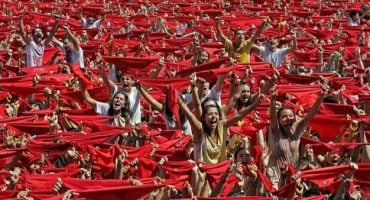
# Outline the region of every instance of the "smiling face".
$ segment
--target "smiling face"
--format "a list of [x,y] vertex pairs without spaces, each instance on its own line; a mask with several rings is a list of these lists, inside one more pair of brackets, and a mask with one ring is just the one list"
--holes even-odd
[[113,96],[112,105],[114,111],[117,112],[121,111],[121,109],[125,107],[125,104],[127,100],[125,95],[121,93],[116,93],[114,97]]
[[204,119],[205,124],[210,131],[211,131],[215,130],[220,119],[220,115],[219,110],[216,106],[209,106],[205,108]]
[[207,52],[205,51],[201,51],[199,54],[199,63],[197,64],[202,64],[208,62],[209,58],[209,56]]
[[242,30],[236,30],[235,33],[235,38],[237,43],[240,43],[244,41],[245,39],[244,31]]
[[38,27],[37,27],[33,29],[32,34],[33,40],[36,42],[40,42],[44,36],[42,29]]
[[133,82],[132,78],[131,78],[127,76],[122,76],[121,83],[122,81],[123,91],[127,93],[130,92],[133,84]]
[[206,96],[208,94],[210,85],[209,86],[209,82],[205,82],[204,85],[202,93],[202,96]]
[[240,98],[240,100],[243,104],[247,104],[248,103],[251,96],[251,94],[250,87],[246,84],[245,84],[241,87],[243,87],[242,90],[241,94],[239,100]]
[[291,129],[295,121],[295,116],[292,109],[288,108],[282,108],[278,113],[278,117],[279,125],[284,131],[285,132],[289,132]]

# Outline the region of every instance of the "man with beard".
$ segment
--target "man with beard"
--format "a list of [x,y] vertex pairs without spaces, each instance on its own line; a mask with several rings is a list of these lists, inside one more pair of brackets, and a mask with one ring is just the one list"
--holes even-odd
[[79,64],[80,68],[84,68],[83,51],[81,47],[80,46],[79,42],[75,36],[74,36],[66,24],[65,26],[64,24],[63,28],[67,33],[64,37],[62,42],[58,41],[57,39],[53,38],[53,42],[57,44],[62,50],[64,53],[65,51],[66,59],[67,63],[72,64]]
[[39,27],[35,27],[32,31],[32,38],[29,37],[24,30],[23,15],[22,15],[20,19],[19,27],[20,31],[20,35],[22,39],[26,44],[26,66],[29,67],[42,66],[42,59],[44,54],[45,46],[51,41],[55,34],[57,30],[59,21],[59,18],[55,17],[55,22],[52,29],[49,34],[45,40],[43,40],[44,35],[43,30]]
[[276,189],[280,188],[285,181],[285,177],[282,175],[281,170],[284,166],[291,165],[296,168],[298,167],[300,139],[304,132],[308,124],[315,114],[319,109],[324,96],[324,92],[321,92],[318,97],[316,101],[313,105],[311,109],[303,119],[297,120],[295,115],[293,109],[289,107],[281,107],[277,112],[276,107],[276,92],[272,95],[270,103],[270,124],[268,128],[268,147],[271,152],[273,152],[270,157],[268,165],[268,170],[267,175],[271,180],[274,188]]

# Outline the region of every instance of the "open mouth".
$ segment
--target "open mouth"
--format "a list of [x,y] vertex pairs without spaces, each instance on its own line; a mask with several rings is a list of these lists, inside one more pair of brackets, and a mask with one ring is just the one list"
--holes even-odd
[[244,103],[249,101],[247,100],[250,98],[246,97],[242,97],[242,99],[241,99]]
[[339,162],[339,157],[335,156],[332,160],[333,163],[335,163]]
[[215,118],[210,121],[211,126],[213,126],[217,125],[218,121],[217,118]]

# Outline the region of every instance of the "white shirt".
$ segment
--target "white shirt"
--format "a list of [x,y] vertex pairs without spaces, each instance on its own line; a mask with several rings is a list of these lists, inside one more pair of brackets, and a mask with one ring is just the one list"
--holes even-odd
[[31,42],[26,45],[26,66],[29,67],[42,66],[42,61],[44,53],[45,47],[44,41],[42,41],[40,45],[38,45],[32,40]]
[[264,46],[259,46],[258,48],[260,51],[261,55],[265,61],[272,63],[273,66],[277,68],[281,67],[283,60],[287,53],[287,50],[290,48],[279,48],[274,51],[272,51],[268,48]]
[[82,24],[83,28],[91,29],[100,28],[100,27],[102,24],[101,25],[101,20],[97,20],[95,21],[91,24],[88,23],[86,19],[83,18],[82,20]]
[[61,47],[60,47],[62,51],[66,53],[66,57],[69,56],[70,56],[70,63],[68,64],[79,64],[80,66],[80,68],[85,68],[84,65],[83,55],[83,51],[81,47],[79,47],[79,49],[77,51],[73,49],[71,49],[71,51],[70,55],[67,55],[66,49],[65,48],[63,44]]
[[[97,101],[95,109],[95,112],[100,115],[108,116],[109,114],[110,104]],[[116,126],[120,126],[119,119],[118,117],[117,117],[113,119],[109,124]]]

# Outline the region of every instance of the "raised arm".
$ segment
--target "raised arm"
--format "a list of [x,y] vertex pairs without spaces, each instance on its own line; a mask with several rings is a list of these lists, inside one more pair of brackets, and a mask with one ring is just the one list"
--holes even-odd
[[29,44],[32,40],[26,33],[24,29],[23,15],[20,17],[19,26],[20,35],[23,41],[27,44]]
[[270,119],[270,126],[271,130],[276,130],[278,127],[278,122],[276,108],[276,98],[277,94],[275,93],[273,93],[270,99],[270,105],[269,109]]
[[197,86],[197,82],[201,81],[197,78],[195,74],[194,74],[191,81],[191,91],[193,99],[193,101],[196,112],[195,112],[198,118],[200,118],[202,114],[201,102],[198,94],[198,90],[199,90]]
[[102,78],[104,82],[108,87],[111,95],[112,94],[113,94],[116,87],[117,87],[115,83],[111,80],[110,80],[106,74],[104,69],[103,67],[104,63],[101,60],[101,56],[99,55],[97,55],[96,59],[98,63],[97,65],[98,67],[99,73],[100,73]]
[[267,19],[264,19],[262,22],[262,23],[258,28],[255,34],[254,33],[250,39],[250,42],[254,43],[255,41],[259,36],[260,35],[267,24]]
[[66,24],[65,26],[64,24],[63,29],[66,31],[69,38],[72,41],[73,49],[76,50],[80,49],[80,45],[78,40],[70,30],[68,26]]
[[58,28],[59,21],[60,21],[59,17],[55,17],[55,22],[52,29],[47,37],[44,42],[45,46],[46,45],[51,41],[52,41],[53,38]]
[[202,137],[202,125],[200,121],[197,118],[190,110],[187,106],[185,102],[183,100],[181,96],[179,96],[179,105],[181,109],[185,114],[191,125],[193,130],[193,136],[195,141],[200,141]]
[[296,131],[296,132],[298,135],[299,138],[303,133],[304,132],[303,130],[313,118],[318,111],[323,100],[324,96],[324,92],[321,92],[318,97],[316,101],[313,106],[309,112],[304,118],[298,125]]
[[260,103],[263,100],[264,96],[265,95],[259,94],[258,98],[255,98],[252,103],[252,104],[244,108],[243,108],[236,114],[232,117],[226,120],[226,126],[229,127],[233,125],[238,122],[238,121],[243,119],[246,115],[253,111]]
[[293,34],[293,45],[289,48],[288,48],[286,52],[287,54],[293,52],[295,49],[296,51],[297,45],[297,36],[295,32]]
[[233,48],[232,42],[225,36],[221,28],[220,21],[218,20],[216,20],[216,25],[215,23],[217,36],[219,36],[222,40],[222,41],[224,44],[226,50],[229,54],[230,55],[231,55]]
[[163,109],[163,104],[159,102],[148,93],[142,86],[140,82],[136,82],[136,87],[138,90],[144,97],[147,101],[149,101],[154,108],[155,109],[159,111],[162,111]]
[[216,84],[214,86],[214,91],[217,93],[221,93],[222,89],[222,84],[224,81],[227,75],[226,73],[221,75],[220,75],[216,82]]
[[97,101],[91,97],[88,91],[86,90],[88,89],[82,88],[81,87],[82,94],[84,98],[89,104],[95,108],[97,104]]
[[87,20],[83,17],[82,12],[80,9],[79,16],[82,26],[83,25],[85,24],[85,20]]
[[222,111],[225,115],[226,116],[229,111],[236,105],[236,103],[240,96],[242,91],[242,86],[241,81],[237,75],[233,74],[231,76],[230,83],[229,94],[229,99],[228,103],[224,106],[222,107]]
[[63,47],[63,43],[58,40],[57,38],[53,37],[52,40],[53,43],[60,47]]

